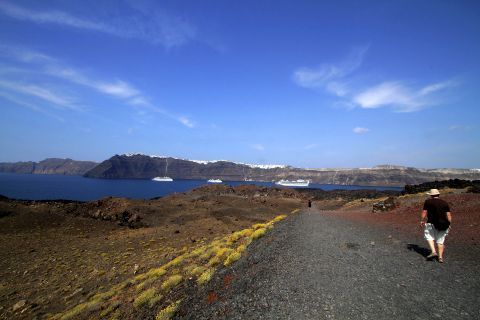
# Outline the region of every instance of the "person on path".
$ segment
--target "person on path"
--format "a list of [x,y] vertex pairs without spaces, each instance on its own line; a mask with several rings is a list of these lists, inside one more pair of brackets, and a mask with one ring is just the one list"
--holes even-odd
[[[436,189],[432,189],[426,193],[431,198],[425,200],[421,216],[420,226],[424,228],[424,236],[427,241],[430,248],[431,252],[427,257],[427,260],[432,260],[437,258],[439,263],[443,263],[444,244],[445,238],[448,233],[452,219],[452,217],[449,206],[447,202],[439,198],[440,192]],[[436,242],[438,249],[438,255],[435,247]]]

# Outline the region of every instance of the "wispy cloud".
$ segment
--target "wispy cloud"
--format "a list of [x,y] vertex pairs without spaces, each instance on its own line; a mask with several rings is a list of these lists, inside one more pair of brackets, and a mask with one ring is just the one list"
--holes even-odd
[[456,86],[458,82],[452,81],[444,81],[446,82],[434,83],[426,86],[419,91],[419,95],[423,96],[452,87]]
[[448,130],[451,131],[467,131],[471,129],[472,128],[471,126],[463,125],[452,125],[448,127]]
[[61,108],[66,108],[76,110],[82,109],[76,105],[72,100],[72,99],[61,94],[53,91],[52,89],[37,85],[26,84],[0,80],[0,87],[19,93],[26,95],[32,96],[43,100],[52,104],[53,106]]
[[61,122],[66,122],[63,118],[51,113],[47,111],[35,104],[34,104],[21,100],[14,96],[8,93],[0,91],[0,97],[6,100],[8,100],[19,106],[24,107],[39,113],[46,115],[55,119]]
[[133,97],[139,95],[139,91],[125,81],[120,80],[116,80],[108,82],[94,79],[86,76],[79,71],[69,67],[61,66],[57,63],[55,64],[49,64],[45,66],[45,72],[54,77],[62,78],[71,82],[92,88],[101,93],[124,99]]
[[293,79],[296,84],[302,87],[313,89],[323,89],[338,96],[345,96],[349,91],[346,83],[342,82],[345,78],[360,67],[363,61],[364,57],[368,50],[368,46],[353,48],[352,50],[346,59],[339,63],[335,64],[323,64],[317,67],[304,67],[294,70]]
[[[126,81],[118,79],[108,81],[87,75],[86,73],[67,65],[56,59],[47,55],[15,47],[0,46],[0,54],[23,63],[27,63],[30,68],[10,70],[15,73],[20,70],[24,73],[38,73],[51,77],[68,81],[68,82],[90,88],[98,92],[121,100],[126,104],[136,108],[160,114],[172,119],[189,128],[195,127],[195,122],[188,117],[175,114],[157,106],[140,90]],[[37,85],[18,83],[11,81],[0,81],[0,85],[10,90],[40,98],[56,105],[76,110],[80,109],[71,98],[65,96],[57,93],[52,89],[47,88]],[[149,118],[144,115],[142,119]],[[9,73],[6,69],[4,73]]]
[[255,144],[251,145],[252,148],[258,151],[264,151],[265,149],[265,147],[261,144]]
[[370,129],[362,127],[355,127],[354,129],[353,127],[353,132],[357,134],[362,134],[366,133],[370,131]]
[[373,109],[383,107],[391,107],[398,112],[411,112],[418,111],[426,107],[437,103],[433,93],[449,88],[457,84],[451,81],[445,81],[447,82],[434,83],[418,89],[406,86],[400,82],[385,82],[367,89],[354,96],[353,102],[362,108],[369,109]]
[[[110,12],[104,16],[100,16],[95,20],[82,17],[78,17],[67,12],[56,10],[47,10],[39,11],[27,8],[8,2],[0,2],[0,12],[12,18],[24,21],[28,21],[41,24],[50,24],[59,25],[82,30],[98,32],[119,37],[144,40],[153,44],[160,44],[167,48],[170,48],[183,45],[196,38],[196,30],[191,24],[184,20],[161,11],[154,7],[148,7],[144,4],[141,5],[135,2],[130,3],[129,9],[130,13],[127,17],[116,16]],[[110,23],[101,22],[106,20],[107,16]]]
[[421,87],[417,87],[405,84],[403,81],[385,81],[366,87],[361,88],[363,84],[359,84],[353,76],[361,66],[365,56],[369,50],[368,46],[354,48],[347,58],[341,62],[336,64],[322,64],[318,67],[312,68],[303,67],[294,71],[293,75],[293,79],[296,84],[302,87],[310,89],[319,89],[339,97],[339,101],[333,103],[337,106],[342,106],[348,109],[359,107],[365,109],[373,109],[385,107],[389,107],[398,112],[415,112],[442,102],[441,96],[446,90],[458,85],[457,81],[453,80],[431,83]]
[[177,119],[184,125],[190,128],[193,128],[194,127],[194,123],[189,118],[182,116]]

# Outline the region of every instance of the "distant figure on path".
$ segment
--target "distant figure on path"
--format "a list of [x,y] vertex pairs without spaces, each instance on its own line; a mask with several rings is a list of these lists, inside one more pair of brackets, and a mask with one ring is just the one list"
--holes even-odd
[[[443,263],[444,242],[450,228],[450,224],[452,219],[450,209],[447,202],[439,198],[440,192],[436,189],[431,189],[427,194],[431,198],[425,200],[421,217],[420,225],[424,228],[424,236],[428,243],[431,251],[430,255],[427,256],[427,260],[432,260],[438,257],[438,262]],[[438,247],[438,255],[435,246],[435,241]]]

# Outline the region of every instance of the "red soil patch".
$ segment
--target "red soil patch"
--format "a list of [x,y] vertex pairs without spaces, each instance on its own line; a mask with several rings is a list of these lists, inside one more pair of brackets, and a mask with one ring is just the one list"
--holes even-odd
[[[405,198],[399,197],[399,207],[391,211],[384,213],[371,213],[371,206],[359,208],[354,210],[342,210],[332,211],[329,213],[343,218],[381,227],[389,228],[393,231],[404,233],[421,233],[420,224],[420,216],[426,196],[420,194],[416,197]],[[469,245],[476,245],[480,244],[480,194],[460,193],[462,194],[445,194],[440,197],[449,203],[452,214],[452,224],[448,239],[448,244]]]

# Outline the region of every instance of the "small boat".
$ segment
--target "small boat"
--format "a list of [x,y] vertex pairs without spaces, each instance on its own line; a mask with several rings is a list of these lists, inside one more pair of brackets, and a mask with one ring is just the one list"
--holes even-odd
[[222,183],[223,181],[219,179],[210,179],[206,181],[209,183]]
[[152,181],[161,182],[172,182],[173,180],[173,179],[167,176],[168,168],[168,158],[165,158],[166,165],[165,168],[165,176],[161,177],[160,176],[156,177],[153,178]]
[[284,180],[283,179],[275,183],[282,186],[297,187],[308,187],[310,182],[311,181],[307,180],[299,179],[294,181]]
[[172,182],[173,180],[172,178],[168,177],[155,177],[151,180],[153,181],[162,182]]

